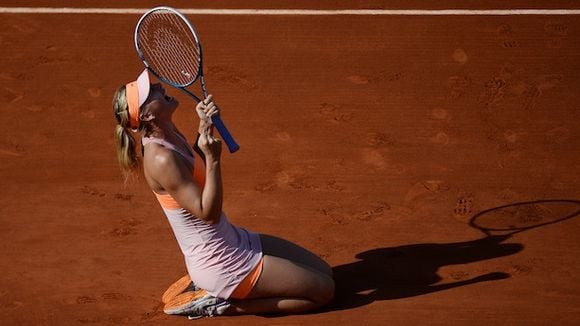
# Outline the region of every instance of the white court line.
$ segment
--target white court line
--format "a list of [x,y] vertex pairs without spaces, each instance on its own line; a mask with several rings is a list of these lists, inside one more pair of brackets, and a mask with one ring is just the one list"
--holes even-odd
[[[179,9],[183,14],[202,15],[281,15],[304,16],[327,16],[350,15],[361,15],[370,16],[374,15],[395,16],[497,16],[520,15],[580,15],[580,9],[493,9],[489,10],[469,9],[418,10],[361,9],[333,10],[286,9]],[[0,7],[0,14],[4,13],[23,14],[142,14],[150,9],[147,8],[74,8],[26,7]]]

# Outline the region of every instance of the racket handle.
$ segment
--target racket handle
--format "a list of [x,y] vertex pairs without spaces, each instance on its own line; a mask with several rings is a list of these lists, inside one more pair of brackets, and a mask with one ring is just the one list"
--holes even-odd
[[234,139],[219,116],[215,116],[211,119],[214,125],[218,130],[222,138],[225,142],[231,154],[239,150],[240,146],[236,143]]

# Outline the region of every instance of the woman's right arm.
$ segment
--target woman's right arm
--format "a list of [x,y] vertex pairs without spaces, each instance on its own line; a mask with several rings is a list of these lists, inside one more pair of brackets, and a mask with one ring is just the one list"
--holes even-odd
[[199,149],[202,153],[205,163],[206,168],[205,183],[202,198],[202,205],[209,211],[212,216],[217,215],[221,217],[223,200],[223,185],[221,175],[221,168],[220,164],[222,145],[221,141],[213,136],[213,130],[212,117],[219,114],[219,110],[213,101],[213,96],[210,95],[196,106],[196,111],[200,119],[198,131],[199,135],[196,144]]
[[219,215],[221,217],[223,200],[223,186],[221,174],[221,149],[222,145],[220,140],[211,135],[211,126],[206,122],[200,121],[199,136],[197,141],[197,145],[203,153],[206,168],[205,175],[205,183],[202,194],[202,205],[208,212],[209,216],[218,216],[216,222],[219,222]]

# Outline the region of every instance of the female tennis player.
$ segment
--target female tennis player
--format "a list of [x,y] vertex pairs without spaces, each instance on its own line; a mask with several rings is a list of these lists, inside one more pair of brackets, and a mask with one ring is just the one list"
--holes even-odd
[[[272,236],[252,232],[231,224],[222,210],[223,195],[221,169],[222,142],[213,136],[211,118],[220,113],[211,95],[198,104],[196,110],[200,120],[197,139],[193,149],[200,155],[195,155],[183,134],[178,131],[171,118],[179,103],[175,98],[169,97],[160,83],[151,84],[147,69],[136,80],[120,87],[114,95],[113,106],[117,125],[115,130],[119,163],[125,173],[135,172],[142,164],[146,181],[157,198],[170,224],[185,259],[188,275],[173,285],[163,298],[166,313],[187,315],[194,317],[221,315],[279,313],[299,313],[318,308],[330,302],[334,294],[334,283],[330,266],[311,252],[291,242]],[[134,135],[140,134],[142,146],[142,159],[137,155],[137,144]]]

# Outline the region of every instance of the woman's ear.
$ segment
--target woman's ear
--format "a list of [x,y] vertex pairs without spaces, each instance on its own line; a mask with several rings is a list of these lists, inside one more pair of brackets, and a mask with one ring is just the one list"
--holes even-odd
[[153,120],[154,119],[154,115],[148,110],[144,110],[144,112],[141,112],[140,116],[140,120],[143,121],[149,122]]

